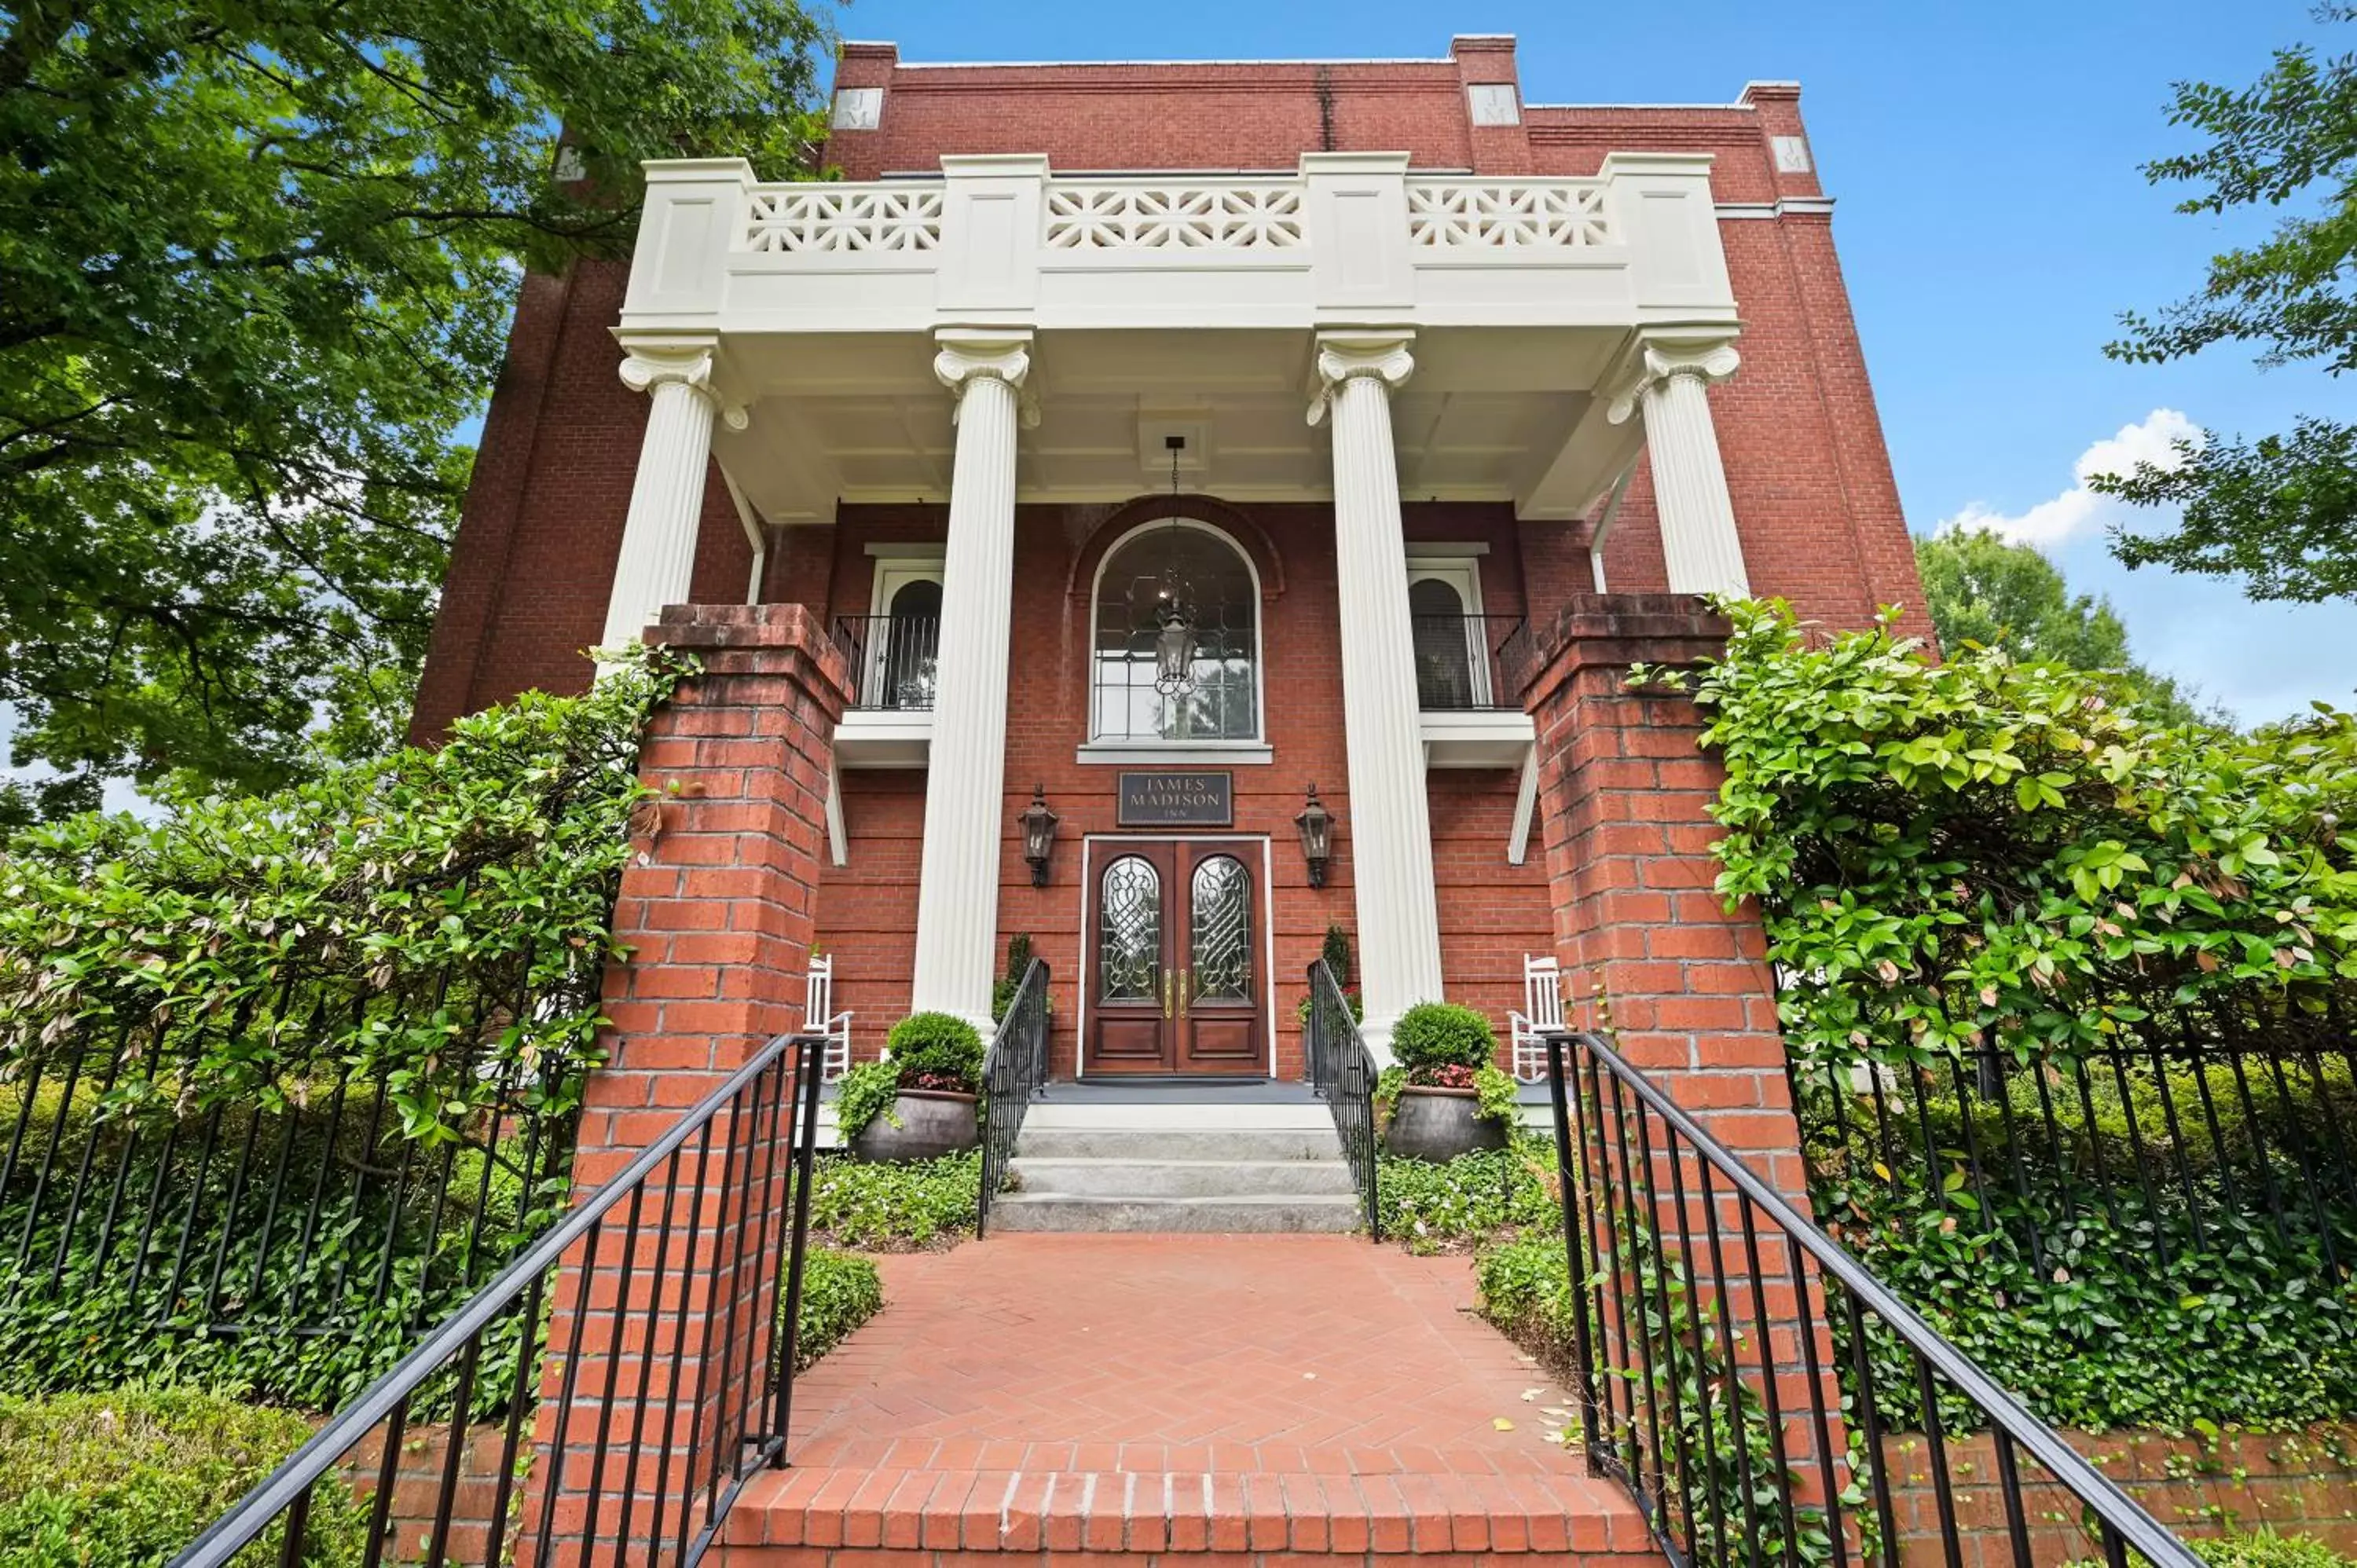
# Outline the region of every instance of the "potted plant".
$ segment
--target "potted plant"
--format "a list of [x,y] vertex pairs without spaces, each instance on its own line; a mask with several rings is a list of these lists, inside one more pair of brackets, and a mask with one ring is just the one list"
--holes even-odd
[[1422,1003],[1406,1009],[1394,1027],[1391,1044],[1396,1065],[1386,1070],[1376,1092],[1387,1153],[1440,1164],[1475,1150],[1503,1148],[1515,1111],[1513,1080],[1494,1066],[1495,1038],[1488,1019],[1473,1008],[1440,1003]]
[[943,1013],[919,1013],[902,1020],[890,1030],[882,1059],[854,1068],[839,1083],[835,1112],[842,1142],[861,1160],[904,1162],[930,1159],[975,1147],[979,1141],[978,1101],[985,1047],[977,1029],[961,1018]]

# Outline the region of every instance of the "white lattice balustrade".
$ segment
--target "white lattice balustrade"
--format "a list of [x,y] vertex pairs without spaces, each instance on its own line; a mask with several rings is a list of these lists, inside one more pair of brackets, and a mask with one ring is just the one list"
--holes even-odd
[[1600,182],[1556,180],[1512,182],[1410,181],[1406,189],[1411,243],[1425,247],[1572,248],[1612,243],[1614,239]]
[[811,184],[758,190],[752,194],[747,230],[748,249],[759,252],[877,252],[932,251],[940,245],[943,192],[938,188],[874,188]]
[[1305,246],[1301,187],[1291,183],[1193,185],[1067,185],[1058,182],[1048,190],[1045,245],[1056,250],[1297,249]]

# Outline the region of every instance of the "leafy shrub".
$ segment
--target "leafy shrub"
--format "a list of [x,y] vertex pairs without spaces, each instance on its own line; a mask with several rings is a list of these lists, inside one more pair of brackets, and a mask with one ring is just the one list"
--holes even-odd
[[[26,1150],[0,1197],[0,1232],[23,1241],[0,1255],[0,1388],[27,1393],[167,1382],[245,1391],[310,1408],[329,1408],[386,1369],[423,1323],[439,1319],[561,1208],[581,1083],[595,1061],[601,968],[614,950],[609,910],[634,821],[651,805],[632,769],[643,720],[683,668],[674,657],[647,654],[582,698],[525,697],[460,721],[439,750],[412,749],[263,798],[183,803],[156,823],[89,815],[17,836],[0,865],[0,1137]],[[201,1332],[226,1317],[239,1333]]]
[[1513,1139],[1506,1149],[1476,1151],[1442,1164],[1383,1155],[1378,1158],[1377,1199],[1385,1236],[1398,1239],[1414,1252],[1428,1253],[1483,1244],[1525,1230],[1560,1228],[1560,1212],[1552,1182],[1552,1146],[1525,1134]]
[[1472,1069],[1491,1064],[1495,1052],[1495,1036],[1487,1017],[1475,1009],[1452,1004],[1426,1002],[1415,1004],[1403,1013],[1392,1030],[1392,1050],[1396,1062],[1410,1072],[1410,1082],[1424,1081],[1415,1077],[1418,1069],[1458,1066]]
[[1320,957],[1340,986],[1350,987],[1352,980],[1352,946],[1348,933],[1337,923],[1329,923],[1321,943]]
[[984,1040],[973,1025],[955,1015],[936,1011],[912,1015],[893,1026],[887,1041],[888,1057],[899,1072],[901,1084],[913,1084],[921,1078],[954,1080],[971,1092],[979,1088],[985,1051]]
[[2189,1540],[2187,1543],[2211,1568],[2352,1568],[2352,1561],[2313,1537],[2278,1535],[2271,1530],[2212,1538]]
[[862,1162],[843,1156],[828,1156],[816,1163],[812,1197],[812,1229],[834,1247],[888,1251],[920,1249],[946,1237],[971,1232],[976,1223],[981,1174],[981,1152],[974,1150],[929,1161],[890,1165]]
[[[171,1557],[312,1434],[309,1423],[299,1415],[199,1392],[129,1389],[104,1394],[72,1394],[35,1401],[0,1396],[0,1561],[15,1568],[148,1568]],[[328,1484],[314,1491],[305,1563],[322,1568],[360,1563],[366,1536],[365,1515],[350,1492]],[[257,1557],[277,1562],[279,1533],[273,1530]]]
[[875,1264],[867,1259],[814,1247],[805,1254],[802,1290],[797,1319],[796,1370],[803,1369],[817,1361],[886,1305],[880,1277]]
[[896,1062],[881,1060],[855,1065],[836,1084],[835,1110],[839,1139],[847,1146],[879,1116],[891,1118],[902,1075]]
[[1961,647],[1943,664],[1882,627],[1821,639],[1801,626],[1787,605],[1725,604],[1735,628],[1725,659],[1697,672],[1638,670],[1631,677],[1688,688],[1710,721],[1702,739],[1722,757],[1727,777],[1716,804],[1721,893],[1758,897],[1784,986],[1782,1017],[1788,1042],[1803,1058],[1921,1060],[1986,1043],[2038,1060],[2132,1035],[2159,1010],[2192,1008],[2260,1019],[2357,989],[2357,842],[2344,829],[2357,805],[2357,716],[2329,711],[2248,734],[2144,723],[2112,679]]

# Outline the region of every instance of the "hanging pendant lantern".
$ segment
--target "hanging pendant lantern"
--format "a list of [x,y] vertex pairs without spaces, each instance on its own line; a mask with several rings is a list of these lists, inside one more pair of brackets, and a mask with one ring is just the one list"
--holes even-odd
[[1164,438],[1171,457],[1171,496],[1174,503],[1165,566],[1157,587],[1156,607],[1156,690],[1165,697],[1178,697],[1193,692],[1197,684],[1194,668],[1200,647],[1197,632],[1198,618],[1191,590],[1179,563],[1180,527],[1176,504],[1179,492],[1179,455],[1187,439],[1181,435],[1168,435]]

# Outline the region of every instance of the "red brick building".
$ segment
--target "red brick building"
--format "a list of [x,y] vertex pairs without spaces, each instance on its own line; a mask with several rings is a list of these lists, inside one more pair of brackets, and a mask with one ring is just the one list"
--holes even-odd
[[[1542,825],[1540,736],[1523,699],[1554,633],[1627,596],[1749,590],[1840,626],[1921,596],[1793,84],[1754,82],[1730,104],[1569,106],[1523,102],[1511,38],[1461,38],[1437,60],[991,66],[904,63],[893,45],[844,46],[825,184],[764,186],[733,160],[655,165],[635,262],[527,279],[455,554],[415,719],[420,735],[523,688],[586,686],[590,646],[630,639],[669,603],[802,603],[847,651],[856,694],[836,737],[816,928],[863,1057],[912,1007],[984,1015],[1008,938],[1026,935],[1054,968],[1056,1071],[1299,1076],[1303,972],[1332,924],[1356,944],[1373,1043],[1409,1002],[1443,994],[1503,1018],[1523,1004],[1525,957],[1571,951],[1572,856],[1611,853],[1610,829],[1559,843]],[[1335,822],[1330,865],[1312,868],[1297,825],[1312,789]],[[1021,820],[1035,793],[1059,822],[1036,878]]]

